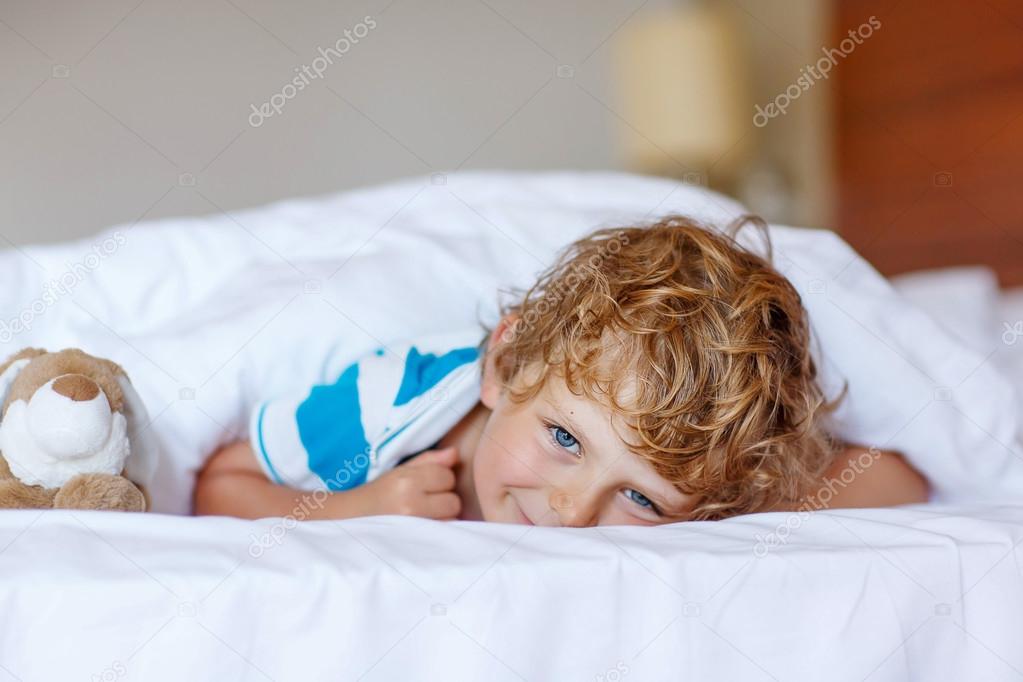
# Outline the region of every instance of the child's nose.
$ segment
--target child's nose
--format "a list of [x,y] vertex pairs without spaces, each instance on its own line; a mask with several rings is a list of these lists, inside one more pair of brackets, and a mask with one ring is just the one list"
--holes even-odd
[[591,491],[572,494],[563,490],[556,490],[551,493],[548,504],[557,513],[560,525],[567,527],[586,527],[596,525],[599,510],[597,496]]

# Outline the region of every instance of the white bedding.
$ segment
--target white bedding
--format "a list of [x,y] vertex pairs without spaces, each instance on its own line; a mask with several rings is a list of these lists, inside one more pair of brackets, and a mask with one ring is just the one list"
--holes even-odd
[[0,662],[14,679],[259,680],[306,682],[310,680],[855,680],[1017,680],[1023,667],[1023,591],[1018,544],[1023,540],[1023,506],[990,506],[820,512],[794,525],[789,541],[763,553],[757,542],[787,523],[783,513],[653,528],[562,529],[462,522],[444,523],[394,516],[308,523],[288,530],[274,522],[158,515],[123,518],[108,513],[4,513],[0,527],[0,603],[5,617]]
[[[849,510],[811,515],[766,514],[651,529],[550,529],[392,517],[311,523],[60,512],[0,513],[0,601],[6,618],[0,640],[0,670],[15,679],[489,679],[1016,679],[1023,670],[1023,591],[1018,544],[1023,535],[1023,469],[1015,429],[1019,406],[1005,377],[1015,377],[1023,344],[997,345],[1006,309],[992,293],[986,315],[945,314],[940,323],[960,331],[961,349],[914,307],[901,316],[883,287],[864,287],[876,302],[857,319],[836,311],[831,321],[848,325],[826,348],[860,349],[891,384],[868,387],[847,415],[853,432],[902,409],[921,416],[877,436],[879,444],[899,444],[947,492],[939,504],[890,510]],[[558,245],[594,227],[675,208],[717,221],[739,212],[730,201],[663,181],[616,175],[478,175],[419,180],[313,201],[292,201],[229,216],[122,226],[89,241],[1,253],[8,285],[0,295],[0,323],[22,314],[31,327],[8,338],[0,326],[0,353],[26,346],[76,346],[114,359],[127,369],[149,409],[161,463],[154,499],[160,511],[186,512],[194,471],[206,453],[243,431],[247,410],[256,397],[338,371],[319,361],[337,343],[352,357],[383,341],[493,319],[493,305],[465,306],[468,293],[529,281]],[[804,261],[786,272],[819,310],[813,264]],[[45,276],[56,279],[69,272],[70,291],[37,306]],[[428,273],[398,268],[395,251],[414,252],[433,266]],[[952,391],[935,405],[932,386],[902,366],[918,365]],[[905,281],[904,292],[942,317],[942,304],[924,296],[929,287]],[[845,253],[825,236],[818,236],[816,260],[830,265]],[[388,272],[391,297],[352,287]],[[832,367],[840,375],[856,367],[847,357]],[[837,278],[826,294],[841,296]]]

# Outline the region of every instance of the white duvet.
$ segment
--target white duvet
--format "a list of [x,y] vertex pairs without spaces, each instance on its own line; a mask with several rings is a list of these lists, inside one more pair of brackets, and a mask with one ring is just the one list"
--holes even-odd
[[[802,292],[821,343],[825,385],[873,372],[874,381],[861,382],[835,427],[848,438],[905,452],[936,484],[935,504],[891,510],[847,510],[807,515],[769,514],[656,528],[551,529],[392,517],[313,523],[70,512],[0,513],[1,670],[15,679],[691,679],[1016,679],[1023,674],[1023,582],[1018,544],[1023,534],[1023,458],[1018,445],[1016,394],[995,359],[997,332],[989,345],[961,343],[895,293],[836,237],[778,227],[779,266]],[[187,513],[195,470],[215,447],[242,433],[249,407],[261,395],[323,379],[340,369],[323,365],[330,349],[341,361],[403,336],[494,320],[497,287],[525,286],[567,241],[597,227],[680,210],[721,224],[740,209],[720,197],[660,180],[611,174],[468,174],[421,179],[313,200],[295,200],[237,214],[119,226],[89,241],[4,251],[0,297],[0,353],[28,346],[79,347],[124,365],[151,415],[144,433],[159,461],[153,500],[159,512]]]

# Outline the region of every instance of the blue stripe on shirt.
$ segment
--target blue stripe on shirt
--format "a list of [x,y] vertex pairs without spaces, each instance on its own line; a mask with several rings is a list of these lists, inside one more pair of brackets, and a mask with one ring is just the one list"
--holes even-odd
[[334,384],[314,386],[305,400],[299,405],[296,414],[300,439],[308,455],[308,466],[326,485],[329,490],[347,490],[365,482],[370,464],[369,445],[364,432],[357,381],[359,369],[358,364],[353,364],[345,370]]
[[267,405],[264,403],[260,408],[258,416],[257,427],[258,440],[257,445],[263,460],[267,467],[272,479],[278,484],[283,484],[283,481],[275,469],[267,454],[263,438],[263,420]]
[[395,406],[403,405],[423,394],[438,383],[454,369],[478,358],[478,347],[466,347],[452,350],[439,357],[431,353],[420,354],[416,347],[412,346],[407,356],[402,382],[394,402]]

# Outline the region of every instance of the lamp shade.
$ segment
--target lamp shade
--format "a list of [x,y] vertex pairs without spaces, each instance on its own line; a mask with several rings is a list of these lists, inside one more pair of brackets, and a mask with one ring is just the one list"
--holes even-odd
[[622,116],[628,123],[623,142],[626,156],[633,165],[646,170],[677,168],[678,162],[702,171],[715,164],[715,172],[732,173],[746,145],[746,134],[753,127],[747,76],[740,41],[726,15],[714,3],[699,3],[640,14],[622,32],[615,46],[615,69]]

